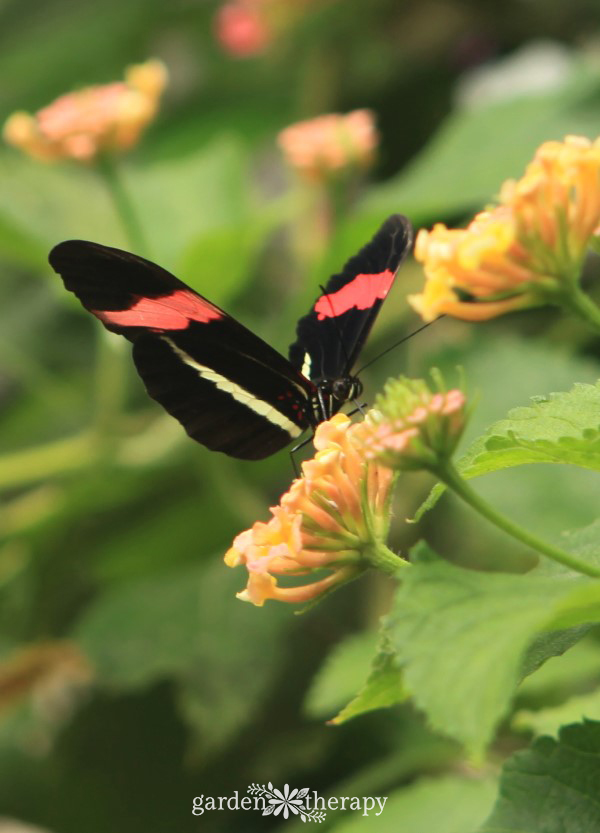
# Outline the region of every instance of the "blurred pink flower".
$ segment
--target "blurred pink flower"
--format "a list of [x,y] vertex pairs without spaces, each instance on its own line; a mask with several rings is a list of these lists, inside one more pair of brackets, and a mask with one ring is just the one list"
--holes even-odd
[[93,161],[101,152],[125,151],[137,142],[143,130],[156,115],[160,97],[167,81],[167,70],[159,60],[150,60],[142,64],[129,67],[125,74],[125,81],[89,87],[60,97],[34,115],[21,111],[13,113],[6,121],[3,130],[4,140],[37,160],[50,161],[68,158],[83,162]]
[[217,39],[224,50],[234,57],[245,58],[260,54],[267,48],[272,39],[272,30],[264,11],[264,4],[259,0],[231,0],[220,7],[216,13],[215,22],[215,31]]
[[365,109],[361,109],[345,114],[329,114],[289,126],[279,133],[278,142],[289,165],[310,181],[318,181],[353,167],[366,168],[372,163],[378,143],[378,135],[372,111]]

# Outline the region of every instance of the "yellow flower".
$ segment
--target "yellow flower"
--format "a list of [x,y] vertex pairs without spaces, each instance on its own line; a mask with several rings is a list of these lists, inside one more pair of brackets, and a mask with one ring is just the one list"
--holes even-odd
[[[347,415],[338,414],[317,428],[314,440],[316,456],[302,465],[303,476],[294,481],[289,491],[283,495],[279,506],[271,508],[271,521],[255,523],[252,528],[238,535],[224,559],[228,566],[245,565],[248,571],[248,585],[237,597],[261,607],[268,598],[297,604],[317,598],[334,587],[355,577],[370,565],[366,555],[375,538],[382,539],[388,527],[387,509],[394,476],[390,470],[375,463],[367,463],[361,448],[360,436],[363,423],[352,424]],[[324,569],[330,572],[325,577],[292,586],[281,586],[277,578],[307,576]]]
[[500,205],[477,215],[466,229],[449,229],[438,223],[431,232],[419,231],[415,247],[415,258],[424,264],[426,282],[423,293],[409,297],[409,302],[428,322],[443,313],[468,320],[484,320],[506,312],[532,305],[561,302],[565,291],[578,279],[585,253],[600,224],[600,138],[593,142],[581,137],[568,136],[563,142],[547,142],[540,147],[521,180],[505,182],[501,190]]
[[[366,417],[361,437],[367,459],[373,459],[391,468],[401,470],[436,469],[439,463],[449,458],[454,451],[466,425],[466,397],[460,389],[432,391],[423,380],[401,378],[387,381],[383,394],[378,396],[374,407]],[[437,386],[441,389],[441,377],[433,373]]]
[[312,181],[320,181],[331,175],[356,167],[367,168],[373,161],[378,143],[378,136],[372,112],[367,109],[353,111],[345,115],[337,114],[329,114],[289,126],[279,133],[278,141],[289,165],[305,178]]
[[150,60],[143,64],[132,66],[126,70],[125,81],[90,87],[60,97],[34,115],[23,112],[13,113],[6,121],[3,130],[4,140],[37,160],[50,161],[67,158],[82,162],[91,162],[101,153],[127,150],[137,142],[143,130],[156,115],[160,97],[167,81],[167,70],[159,60]]

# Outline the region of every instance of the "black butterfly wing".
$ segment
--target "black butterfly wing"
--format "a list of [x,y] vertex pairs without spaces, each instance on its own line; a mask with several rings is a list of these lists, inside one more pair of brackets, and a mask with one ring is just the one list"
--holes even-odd
[[380,307],[392,285],[399,267],[411,248],[413,233],[410,221],[402,215],[392,215],[384,223],[370,242],[346,263],[342,271],[329,279],[324,293],[318,298],[308,314],[298,322],[295,342],[289,347],[290,362],[312,380],[323,378],[340,379],[350,373],[378,313]]
[[60,243],[50,253],[49,262],[68,288],[108,329],[132,341],[134,361],[150,395],[181,423],[191,437],[210,448],[243,459],[261,459],[282,448],[309,427],[308,407],[314,388],[283,356],[226,313],[159,266],[133,254],[90,242],[73,240]]

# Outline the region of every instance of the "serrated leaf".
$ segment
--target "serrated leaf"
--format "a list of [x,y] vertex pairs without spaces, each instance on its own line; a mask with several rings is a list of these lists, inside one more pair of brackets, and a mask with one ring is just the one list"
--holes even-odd
[[420,546],[415,564],[405,574],[387,625],[387,633],[403,666],[405,683],[419,707],[425,711],[433,727],[460,741],[475,755],[479,755],[491,739],[496,726],[507,710],[519,678],[527,649],[540,633],[600,620],[600,580],[572,576],[554,577],[477,572],[456,567],[439,560],[426,548]]
[[532,401],[532,405],[511,410],[507,418],[492,425],[471,447],[459,463],[462,476],[471,477],[511,466],[538,462],[574,464],[600,472],[600,381],[595,385],[577,384],[567,393],[552,393],[547,399],[539,397]]
[[[468,479],[509,467],[533,463],[555,463],[575,465],[600,472],[600,381],[594,385],[578,383],[568,392],[550,394],[547,398],[536,397],[529,406],[512,409],[506,418],[491,425],[484,434],[475,440],[456,465],[462,476]],[[415,520],[419,520],[425,512],[432,508],[446,489],[438,483],[415,515]]]
[[535,741],[530,749],[517,753],[505,763],[500,785],[500,797],[489,819],[480,829],[479,833],[570,833],[594,833],[600,829],[600,722],[587,721],[561,729],[558,741],[544,736]]
[[353,700],[330,721],[333,724],[338,725],[369,711],[392,706],[404,701],[409,695],[402,683],[402,673],[395,654],[382,652],[374,661],[373,668],[365,684]]
[[558,702],[572,695],[574,691],[583,691],[590,688],[599,678],[600,670],[600,646],[593,633],[589,637],[582,639],[572,646],[568,645],[569,650],[562,656],[551,657],[540,667],[531,668],[519,687],[519,699],[527,703],[542,702],[547,706],[549,702]]

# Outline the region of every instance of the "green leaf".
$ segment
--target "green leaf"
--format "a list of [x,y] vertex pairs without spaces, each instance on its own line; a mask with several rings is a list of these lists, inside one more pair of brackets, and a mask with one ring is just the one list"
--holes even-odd
[[371,662],[375,653],[379,637],[376,631],[366,631],[359,634],[351,635],[333,649],[315,677],[304,704],[306,714],[315,718],[330,717],[346,702],[355,695],[357,691],[364,683],[368,675]]
[[562,726],[588,719],[600,721],[600,689],[570,698],[560,705],[538,710],[521,710],[516,713],[512,721],[512,725],[515,730],[529,730],[538,735],[548,735],[557,736]]
[[[99,685],[115,691],[134,691],[173,676],[180,684],[179,705],[206,745],[219,745],[252,718],[253,709],[267,690],[279,668],[282,626],[288,622],[287,612],[276,607],[260,612],[235,600],[234,595],[239,586],[239,577],[218,561],[208,568],[181,569],[173,573],[122,584],[103,595],[91,605],[75,630],[74,637],[95,668]],[[244,633],[252,633],[252,639],[243,639]]]
[[406,700],[409,695],[402,683],[402,674],[396,655],[391,652],[381,652],[374,661],[372,670],[365,684],[358,693],[338,715],[330,722],[339,725],[366,712],[395,705]]
[[[144,168],[132,168],[127,171],[131,190],[136,196],[136,203],[156,257],[169,268],[175,270],[183,251],[204,236],[225,229],[239,228],[255,219],[258,208],[251,202],[245,151],[242,141],[232,136],[221,136],[192,153],[155,163]],[[223,278],[215,269],[210,280],[202,289],[208,294],[218,287]],[[182,274],[181,278],[195,287],[201,288],[194,274]]]
[[598,75],[595,71],[579,72],[566,87],[534,95],[524,95],[478,107],[464,107],[452,113],[425,148],[408,168],[393,179],[373,191],[365,203],[365,209],[375,214],[398,210],[398,206],[415,220],[434,218],[438,219],[487,204],[498,192],[504,178],[519,177],[539,144],[550,139],[562,139],[566,134],[573,133],[594,136],[600,133],[600,118],[590,105],[590,96],[597,95]]
[[[569,392],[553,393],[546,397],[536,397],[530,406],[512,409],[506,418],[491,425],[482,436],[476,439],[457,463],[457,468],[463,477],[471,478],[510,467],[533,463],[557,463],[574,465],[600,472],[600,381],[594,385],[577,383]],[[432,508],[445,490],[444,486],[437,484],[416,514],[415,520],[419,520],[425,512]]]
[[251,264],[260,242],[260,235],[255,228],[247,224],[243,226],[233,226],[216,229],[195,237],[193,241],[187,245],[178,260],[177,274],[192,276],[195,286],[210,293],[211,301],[223,305],[240,286],[244,278],[251,274]]
[[0,216],[0,256],[9,261],[39,272],[47,268],[47,248],[44,243],[27,229],[8,217],[2,212]]
[[380,808],[377,803],[369,815],[371,828],[367,824],[362,812],[332,827],[334,833],[360,833],[372,829],[378,833],[451,833],[468,833],[478,827],[489,812],[496,795],[496,781],[489,778],[471,779],[449,776],[438,779],[422,779],[411,785],[390,795],[380,815],[375,816]]
[[574,644],[567,645],[568,651],[562,656],[549,657],[541,667],[531,668],[519,687],[519,701],[529,704],[541,701],[545,706],[550,702],[563,701],[576,691],[588,690],[598,679],[600,667],[600,644],[593,633]]
[[558,740],[544,736],[535,741],[530,749],[517,753],[504,764],[500,787],[500,797],[490,817],[480,830],[480,833],[591,833],[600,829],[600,723],[585,721],[562,729]]
[[471,447],[460,462],[461,473],[466,477],[472,477],[507,467],[539,462],[572,464],[600,472],[600,381],[595,385],[577,384],[568,393],[554,393],[545,398],[537,397],[531,406],[513,409],[508,413],[508,418],[495,423]]
[[403,667],[405,684],[434,727],[461,742],[475,755],[479,755],[492,737],[496,726],[506,712],[521,674],[527,649],[539,634],[600,620],[600,581],[570,576],[554,577],[477,572],[459,568],[439,560],[423,546],[416,550],[416,562],[405,574],[403,583],[396,596],[394,610],[387,623],[387,633]]

